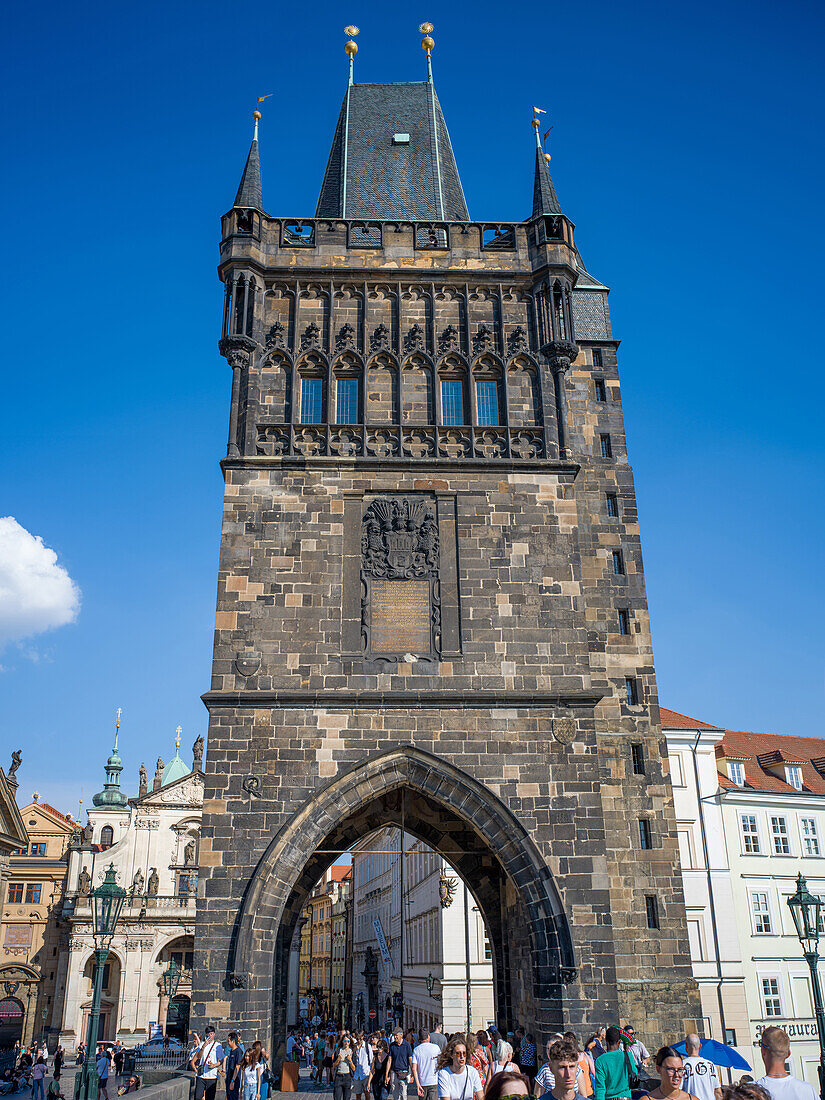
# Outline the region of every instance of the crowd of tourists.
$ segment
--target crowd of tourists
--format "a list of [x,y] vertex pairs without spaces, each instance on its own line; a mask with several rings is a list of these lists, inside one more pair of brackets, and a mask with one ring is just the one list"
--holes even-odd
[[[64,1050],[60,1045],[50,1057],[46,1043],[36,1044],[24,1049],[19,1042],[14,1046],[12,1063],[0,1076],[0,1096],[31,1090],[31,1100],[65,1100],[61,1078],[65,1061]],[[95,1064],[98,1077],[98,1100],[109,1100],[109,1089],[111,1083],[117,1095],[121,1096],[138,1090],[141,1084],[140,1077],[134,1073],[123,1076],[123,1067],[125,1051],[121,1044],[101,1044],[95,1051]],[[86,1054],[85,1044],[80,1043],[76,1051],[75,1062],[78,1072],[84,1063]],[[52,1061],[51,1072],[48,1063],[51,1056]]]
[[[631,1026],[602,1028],[583,1040],[571,1031],[551,1035],[541,1056],[534,1035],[520,1027],[503,1035],[495,1026],[475,1033],[444,1035],[440,1025],[431,1031],[376,1031],[370,1034],[344,1029],[291,1030],[279,1057],[309,1071],[308,1088],[331,1090],[337,1100],[453,1100],[643,1100],[819,1100],[813,1086],[792,1076],[786,1069],[791,1047],[787,1033],[777,1027],[767,1027],[760,1038],[760,1052],[765,1072],[756,1079],[750,1073],[723,1085],[716,1066],[701,1054],[700,1036],[689,1033],[680,1044],[663,1046],[652,1056]],[[260,1077],[253,1071],[242,1079],[243,1100],[267,1100],[260,1090]],[[220,1059],[213,1053],[210,1063],[216,1071]],[[227,1100],[238,1100],[237,1093],[231,1094],[227,1083]]]

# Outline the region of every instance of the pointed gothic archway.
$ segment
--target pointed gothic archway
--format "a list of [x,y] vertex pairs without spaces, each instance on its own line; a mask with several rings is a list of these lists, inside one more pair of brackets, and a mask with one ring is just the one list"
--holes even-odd
[[289,947],[305,898],[338,852],[348,849],[359,838],[385,824],[401,825],[447,859],[468,885],[482,913],[493,943],[496,1003],[499,1019],[535,1019],[550,1028],[562,1022],[562,986],[575,978],[575,962],[568,923],[553,877],[526,830],[495,793],[442,759],[409,745],[374,756],[329,783],[272,839],[248,885],[236,920],[227,974],[228,984],[236,988],[270,983],[273,995],[273,1034],[283,1032]]

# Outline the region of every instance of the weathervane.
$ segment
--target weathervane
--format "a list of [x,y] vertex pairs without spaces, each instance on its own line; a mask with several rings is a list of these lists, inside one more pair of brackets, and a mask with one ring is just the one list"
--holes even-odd
[[435,45],[434,40],[431,36],[434,29],[433,23],[427,22],[422,22],[419,27],[419,32],[425,35],[421,43],[422,47],[426,52],[427,58],[428,82],[432,84],[432,76],[431,53]]
[[349,59],[349,74],[348,81],[349,85],[353,85],[354,62],[354,58],[358,51],[358,46],[354,40],[359,33],[359,28],[354,25],[349,25],[344,28],[344,33],[348,36],[348,40],[345,45],[345,51]]
[[544,109],[532,106],[533,116],[532,125],[535,131],[536,135],[537,146],[540,152],[543,151],[544,159],[548,165],[551,159],[550,155],[546,150],[546,145],[547,139],[553,127],[549,127],[545,132],[542,140],[540,137],[540,130],[541,124],[538,115],[547,113]]
[[261,113],[258,109],[258,106],[268,98],[269,98],[275,93],[269,93],[269,94],[257,97],[256,104],[256,108],[253,112],[254,126],[253,140],[258,141],[258,124],[261,117]]

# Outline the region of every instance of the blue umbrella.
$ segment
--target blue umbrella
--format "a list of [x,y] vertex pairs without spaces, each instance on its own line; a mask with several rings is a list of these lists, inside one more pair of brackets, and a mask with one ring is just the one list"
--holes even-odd
[[[711,1062],[716,1066],[750,1071],[753,1069],[742,1056],[730,1046],[711,1039],[702,1040],[700,1051],[700,1056]],[[684,1041],[674,1045],[674,1049],[684,1056],[686,1050]]]

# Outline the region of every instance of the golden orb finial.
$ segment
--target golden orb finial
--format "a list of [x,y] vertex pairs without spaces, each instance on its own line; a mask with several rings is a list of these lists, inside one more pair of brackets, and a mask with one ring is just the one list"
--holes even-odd
[[349,57],[354,57],[358,51],[358,47],[356,43],[351,39],[346,42],[345,47],[345,51]]
[[345,43],[345,51],[351,62],[358,51],[358,46],[353,40],[359,33],[359,28],[354,25],[349,25],[344,28],[344,33],[349,36],[349,40]]
[[548,165],[551,160],[551,155],[545,152],[544,157],[545,160]]
[[419,27],[419,31],[425,35],[421,43],[422,47],[427,53],[429,55],[434,48],[435,45],[434,40],[431,36],[434,27],[432,23],[424,22]]
[[534,117],[531,124],[532,124],[533,128],[537,130],[540,128],[540,123],[538,119],[539,118]]
[[253,119],[257,121],[261,119],[261,115],[260,111],[256,110],[253,113]]

